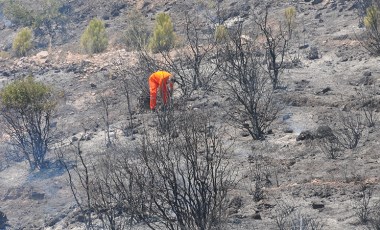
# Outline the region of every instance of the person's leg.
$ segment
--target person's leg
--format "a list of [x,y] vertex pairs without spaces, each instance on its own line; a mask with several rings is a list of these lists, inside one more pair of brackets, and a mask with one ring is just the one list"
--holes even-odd
[[161,84],[163,85],[160,87],[162,91],[161,92],[162,98],[164,105],[167,105],[168,99],[168,94],[167,85],[167,81],[165,81]]
[[149,80],[150,97],[150,109],[153,110],[156,106],[157,91],[158,85],[157,83],[150,79]]

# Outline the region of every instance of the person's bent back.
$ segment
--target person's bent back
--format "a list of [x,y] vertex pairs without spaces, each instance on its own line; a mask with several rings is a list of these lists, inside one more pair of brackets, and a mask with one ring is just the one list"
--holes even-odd
[[150,75],[148,82],[149,82],[150,96],[150,109],[153,110],[155,109],[157,101],[157,90],[160,89],[160,93],[162,97],[164,104],[167,104],[168,100],[168,83],[171,90],[173,89],[173,85],[174,79],[173,74],[170,73],[165,71],[157,71]]

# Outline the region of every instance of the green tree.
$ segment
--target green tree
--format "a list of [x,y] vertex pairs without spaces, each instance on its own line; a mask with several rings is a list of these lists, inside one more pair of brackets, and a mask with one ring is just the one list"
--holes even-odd
[[156,53],[156,52],[169,51],[174,46],[175,42],[175,35],[173,27],[173,24],[169,15],[165,13],[159,13],[156,17],[156,21],[153,33],[153,36],[150,38],[149,47],[152,51]]
[[105,25],[103,21],[95,18],[96,19],[92,19],[82,35],[81,38],[80,42],[82,47],[85,51],[86,52],[91,54],[94,53],[99,53],[103,51],[107,48],[108,44],[108,40],[107,35],[105,29]]
[[24,28],[22,28],[17,34],[13,42],[13,44],[12,46],[13,50],[17,56],[26,56],[27,52],[32,48],[32,30],[26,27]]
[[12,139],[15,147],[21,151],[29,162],[31,169],[39,168],[40,169],[46,167],[45,156],[48,150],[48,145],[51,140],[51,119],[56,106],[56,99],[52,88],[42,83],[36,82],[32,76],[19,80],[17,80],[6,86],[0,91],[1,103],[1,116],[5,122],[4,123],[6,127],[5,130]]
[[362,44],[367,50],[373,54],[378,55],[380,54],[380,32],[379,28],[380,24],[380,12],[379,8],[375,6],[372,6],[367,9],[366,17],[365,15],[364,20],[364,24],[366,29],[362,43]]

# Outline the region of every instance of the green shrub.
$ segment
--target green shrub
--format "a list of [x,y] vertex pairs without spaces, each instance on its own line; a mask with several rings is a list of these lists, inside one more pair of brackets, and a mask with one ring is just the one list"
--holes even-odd
[[105,25],[103,21],[95,18],[96,19],[92,19],[82,35],[80,40],[81,46],[87,54],[88,53],[99,53],[103,51],[107,48],[108,44],[108,40],[105,29]]
[[364,19],[364,23],[366,30],[364,36],[362,40],[362,44],[367,50],[373,54],[378,55],[380,54],[380,33],[379,29],[380,23],[380,12],[378,8],[374,6],[372,6],[367,9],[366,17],[365,15]]
[[294,22],[294,21],[296,14],[296,9],[293,7],[289,7],[285,9],[285,18],[288,25],[292,25]]
[[293,7],[289,7],[285,9],[285,13],[284,13],[286,25],[288,32],[289,38],[291,37],[293,28],[295,25],[296,9]]
[[51,121],[53,113],[57,104],[55,95],[52,88],[42,83],[35,81],[32,76],[23,79],[15,81],[4,87],[0,92],[1,103],[0,112],[3,121],[7,124],[5,130],[10,136],[14,142],[14,146],[20,150],[28,161],[32,169],[45,167],[45,156],[48,150],[48,145],[51,140]]
[[374,6],[372,6],[367,9],[366,17],[365,15],[364,20],[364,24],[367,30],[368,29],[373,30],[377,30],[379,25],[380,13],[378,8]]
[[175,35],[172,22],[170,17],[168,14],[164,13],[159,13],[156,17],[156,21],[153,33],[153,36],[150,38],[149,47],[151,51],[157,53],[157,52],[168,51],[172,48],[174,47],[175,41]]
[[218,43],[222,43],[226,41],[227,41],[228,37],[228,32],[227,28],[223,25],[218,25],[217,27],[216,25],[215,31],[214,38],[215,36],[215,41]]
[[32,30],[26,27],[24,28],[22,28],[17,34],[13,42],[13,44],[12,46],[13,50],[17,56],[26,56],[27,52],[32,48]]

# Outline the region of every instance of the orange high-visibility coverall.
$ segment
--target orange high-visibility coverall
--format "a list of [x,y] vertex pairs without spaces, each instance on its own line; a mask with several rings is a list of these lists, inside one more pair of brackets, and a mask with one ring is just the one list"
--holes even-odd
[[[164,71],[158,71],[154,73],[149,77],[150,98],[150,109],[154,109],[156,105],[157,90],[159,87],[161,95],[161,96],[163,100],[164,104],[166,104],[168,99],[168,95],[167,82],[169,78],[172,74],[168,72]],[[173,88],[173,83],[170,83],[170,87],[172,91]]]

